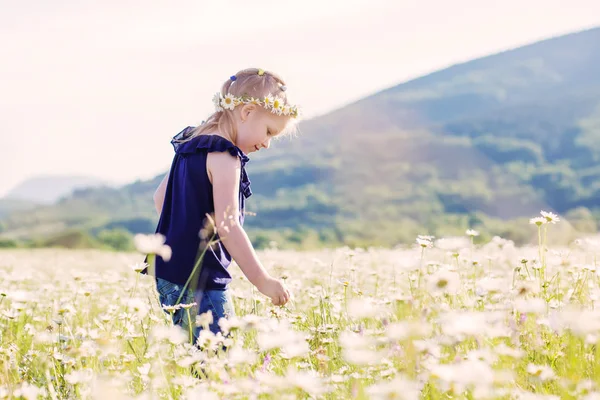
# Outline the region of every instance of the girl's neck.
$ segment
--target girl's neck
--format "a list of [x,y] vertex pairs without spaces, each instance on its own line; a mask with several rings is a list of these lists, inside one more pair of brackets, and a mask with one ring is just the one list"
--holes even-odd
[[203,133],[205,135],[210,135],[219,136],[235,144],[235,142],[227,135],[225,135],[221,133],[218,131],[211,131]]

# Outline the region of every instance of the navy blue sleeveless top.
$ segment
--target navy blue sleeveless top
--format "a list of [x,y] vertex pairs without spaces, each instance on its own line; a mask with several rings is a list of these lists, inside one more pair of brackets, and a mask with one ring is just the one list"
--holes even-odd
[[[200,237],[200,230],[206,226],[206,214],[214,216],[213,188],[207,173],[207,155],[211,152],[228,152],[241,160],[241,170],[239,194],[240,222],[243,226],[244,219],[245,199],[251,196],[250,181],[245,170],[245,166],[249,159],[238,147],[223,137],[216,135],[200,135],[184,143],[177,141],[190,137],[194,127],[187,127],[175,136],[171,142],[175,150],[175,154],[170,171],[163,207],[156,231],[166,237],[166,244],[172,248],[172,257],[167,263],[160,256],[156,256],[156,276],[174,283],[184,285],[192,273],[195,264],[204,249],[205,244]],[[204,290],[226,290],[232,278],[228,270],[232,257],[220,241],[206,249],[201,266],[188,287]],[[214,238],[218,240],[218,235]]]

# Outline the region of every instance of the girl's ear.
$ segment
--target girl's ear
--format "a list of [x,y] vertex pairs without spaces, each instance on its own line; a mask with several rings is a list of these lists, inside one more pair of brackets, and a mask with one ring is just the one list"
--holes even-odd
[[245,104],[241,109],[241,115],[240,115],[242,122],[246,121],[249,117],[250,115],[256,111],[256,105],[252,104]]

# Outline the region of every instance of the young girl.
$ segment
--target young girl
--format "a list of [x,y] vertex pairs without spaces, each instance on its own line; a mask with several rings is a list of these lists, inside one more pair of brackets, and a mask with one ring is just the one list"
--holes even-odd
[[[166,236],[166,244],[172,248],[172,256],[168,262],[157,256],[155,267],[157,289],[161,305],[170,306],[195,303],[190,323],[195,324],[195,315],[211,311],[213,319],[209,329],[216,334],[219,330],[218,319],[235,315],[228,287],[232,279],[228,268],[233,258],[251,283],[262,293],[270,298],[274,305],[285,305],[291,295],[283,282],[270,276],[261,264],[243,228],[245,201],[252,194],[245,166],[249,160],[247,154],[269,148],[272,139],[292,128],[298,115],[298,107],[288,104],[285,82],[275,74],[259,69],[244,69],[229,78],[214,97],[215,112],[198,127],[188,127],[172,138],[175,154],[170,170],[157,189],[153,199],[160,217],[156,232]],[[179,309],[173,314],[174,322],[189,330],[187,310]],[[183,289],[194,270],[194,266],[203,252],[203,257],[184,293]],[[195,343],[201,328],[197,327],[193,331]]]

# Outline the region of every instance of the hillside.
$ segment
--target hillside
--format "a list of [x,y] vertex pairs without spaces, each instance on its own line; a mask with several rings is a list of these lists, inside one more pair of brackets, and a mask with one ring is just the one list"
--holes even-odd
[[[527,228],[527,219],[543,209],[565,214],[578,231],[596,231],[594,217],[600,211],[600,76],[597,66],[600,62],[600,27],[540,42],[455,66],[385,90],[324,116],[303,122],[299,137],[281,139],[267,152],[253,156],[248,168],[254,193],[248,207],[257,214],[246,222],[256,244],[263,245],[272,239],[301,246],[318,244],[387,245],[412,241],[417,234],[449,235],[462,233],[468,227],[478,228],[490,235],[497,234],[523,242],[529,240],[533,232]],[[55,206],[37,209],[33,212],[15,213],[4,220],[6,235],[29,237],[33,231],[52,226],[54,231],[70,228],[86,229],[92,232],[121,226],[133,232],[153,226],[155,219],[151,196],[161,177],[149,182],[140,182],[118,189],[94,189],[78,191]],[[174,126],[173,134],[183,128]]]
[[18,211],[24,211],[33,209],[41,205],[40,204],[32,202],[21,200],[12,199],[6,198],[0,198],[0,219],[6,217],[11,214]]
[[[291,228],[303,221],[330,226],[343,220],[342,236],[364,239],[373,238],[390,243],[401,239],[401,231],[438,232],[452,214],[464,225],[478,224],[486,216],[504,220],[530,216],[542,209],[551,209],[564,214],[573,209],[574,216],[589,214],[579,206],[595,210],[599,205],[597,162],[600,158],[600,76],[597,67],[600,57],[600,28],[553,39],[452,67],[376,94],[328,115],[304,124],[301,138],[290,141],[284,140],[251,167],[259,212],[258,225],[266,229],[276,221]],[[283,218],[289,205],[297,203],[304,213],[294,213],[297,219]],[[307,199],[310,193],[319,194]]]
[[63,176],[47,175],[49,176],[38,176],[30,178],[22,182],[8,192],[5,198],[8,199],[25,200],[38,203],[47,204],[53,203],[62,197],[70,195],[75,189],[89,187],[106,186],[107,182],[93,177],[81,176],[71,176],[67,175]]

